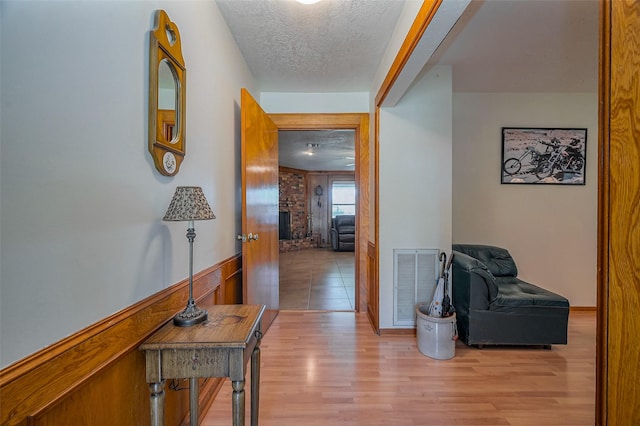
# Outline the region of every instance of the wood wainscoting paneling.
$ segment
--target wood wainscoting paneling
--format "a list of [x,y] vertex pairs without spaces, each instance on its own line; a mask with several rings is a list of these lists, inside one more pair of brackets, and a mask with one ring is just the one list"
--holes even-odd
[[[138,346],[186,305],[188,297],[188,279],[155,294],[32,355],[11,365],[0,371],[0,425],[17,425],[39,426],[52,425],[136,426],[149,424],[149,390],[145,377],[145,355],[138,350]],[[234,303],[242,299],[241,256],[237,255],[208,268],[194,276],[194,297],[200,306],[205,308],[215,304]],[[166,424],[186,424],[188,420],[188,381],[180,381],[166,385]],[[201,380],[202,386],[200,396],[201,413],[205,413],[224,380],[220,379]]]
[[222,272],[223,284],[221,287],[220,298],[216,300],[221,300],[221,304],[242,304],[243,300],[242,289],[242,259],[240,254],[222,263]]
[[367,277],[368,282],[367,285],[368,289],[367,294],[367,315],[375,332],[379,334],[379,324],[378,320],[379,316],[379,302],[378,271],[377,252],[375,244],[370,241],[369,240],[367,248],[367,268],[368,272]]

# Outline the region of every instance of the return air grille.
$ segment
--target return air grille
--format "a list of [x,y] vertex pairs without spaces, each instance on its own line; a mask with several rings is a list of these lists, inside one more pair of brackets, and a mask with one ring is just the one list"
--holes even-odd
[[394,326],[415,326],[416,322],[415,307],[419,305],[430,303],[434,293],[438,278],[438,263],[439,249],[394,249]]

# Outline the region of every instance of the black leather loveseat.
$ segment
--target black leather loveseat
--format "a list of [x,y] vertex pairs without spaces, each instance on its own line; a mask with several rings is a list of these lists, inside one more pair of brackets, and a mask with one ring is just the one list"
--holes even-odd
[[566,344],[569,309],[569,303],[566,298],[537,286],[518,279],[516,264],[506,249],[483,245],[453,244],[452,281],[452,293],[453,303],[456,309],[458,332],[461,339],[468,345],[543,345],[548,348],[553,344]]
[[335,251],[355,251],[355,229],[356,227],[354,215],[338,215],[332,219],[332,226],[330,231],[332,247]]

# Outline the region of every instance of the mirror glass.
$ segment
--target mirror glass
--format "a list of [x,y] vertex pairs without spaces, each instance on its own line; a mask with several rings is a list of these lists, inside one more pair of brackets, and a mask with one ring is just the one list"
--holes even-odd
[[161,125],[162,135],[164,140],[171,143],[175,143],[179,124],[176,121],[177,114],[176,114],[179,104],[179,84],[175,69],[166,58],[159,62],[158,71],[158,121]]

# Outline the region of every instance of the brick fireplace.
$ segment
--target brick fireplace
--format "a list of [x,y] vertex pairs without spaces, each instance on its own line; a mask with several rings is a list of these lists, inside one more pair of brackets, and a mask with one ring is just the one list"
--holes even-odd
[[299,170],[284,168],[279,168],[279,175],[279,248],[280,252],[294,251],[318,246],[317,239],[312,236],[308,226],[309,224],[307,208],[308,204],[307,197],[307,180],[306,172]]

